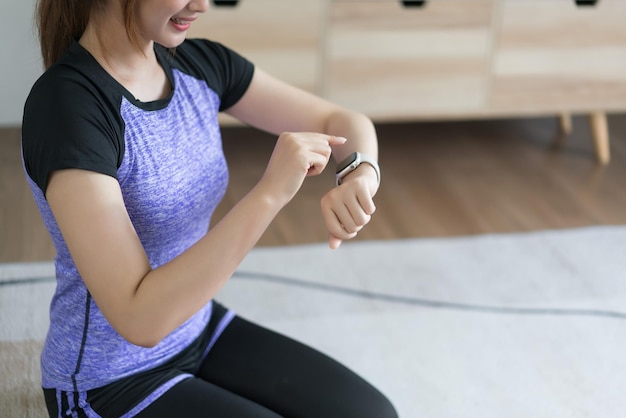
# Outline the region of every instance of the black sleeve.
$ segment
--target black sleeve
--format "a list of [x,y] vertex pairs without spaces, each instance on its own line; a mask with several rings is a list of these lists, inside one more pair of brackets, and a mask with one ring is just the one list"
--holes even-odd
[[254,73],[254,67],[251,62],[236,52],[219,43],[204,39],[189,39],[176,49],[176,65],[180,65],[182,70],[200,79],[205,80],[208,84],[221,98],[220,111],[226,110],[235,104],[243,96],[250,84]]
[[38,185],[45,195],[50,173],[56,170],[75,168],[94,171],[115,177],[123,155],[123,146],[121,120],[116,114],[115,105],[106,101],[95,84],[77,73],[64,72],[54,67],[37,80],[25,104],[22,128],[22,149],[26,172],[31,179]]

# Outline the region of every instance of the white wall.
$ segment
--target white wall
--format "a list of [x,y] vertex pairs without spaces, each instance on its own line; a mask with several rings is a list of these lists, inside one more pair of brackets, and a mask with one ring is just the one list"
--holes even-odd
[[32,85],[43,71],[33,17],[36,0],[10,0],[2,2],[2,9],[0,16],[0,126],[19,126],[21,122],[24,103]]

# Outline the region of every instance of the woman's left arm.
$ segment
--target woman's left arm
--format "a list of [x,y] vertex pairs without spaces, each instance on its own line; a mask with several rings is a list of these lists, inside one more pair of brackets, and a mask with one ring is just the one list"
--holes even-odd
[[[242,98],[225,112],[254,127],[278,135],[284,132],[316,132],[348,138],[345,144],[333,146],[332,150],[335,162],[341,161],[353,152],[358,151],[374,160],[378,159],[378,146],[375,128],[371,120],[363,114],[337,105],[317,96],[280,81],[261,70],[256,68],[251,84]],[[363,164],[343,179],[341,186],[331,189],[321,200],[322,214],[329,232],[330,247],[336,249],[343,240],[353,238],[370,220],[375,210],[373,198],[378,188],[379,179],[374,169],[369,164]]]

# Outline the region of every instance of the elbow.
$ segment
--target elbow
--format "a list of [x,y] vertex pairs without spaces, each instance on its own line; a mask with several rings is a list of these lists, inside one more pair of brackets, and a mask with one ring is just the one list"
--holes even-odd
[[131,344],[144,348],[149,349],[156,347],[161,341],[161,339],[150,338],[136,337],[134,336],[130,337],[123,336],[124,339]]
[[150,312],[150,310],[136,304],[129,303],[121,306],[116,306],[114,310],[101,311],[109,324],[121,338],[130,344],[140,347],[150,349],[156,346],[173,331],[175,327],[164,318],[155,316],[154,312]]
[[326,122],[326,132],[334,132],[342,127],[351,126],[358,126],[363,127],[366,129],[375,130],[374,124],[370,117],[364,113],[351,109],[343,108],[339,108],[330,114]]
[[114,326],[115,329],[124,340],[133,345],[148,349],[156,347],[166,336],[161,334],[158,329],[150,327],[133,326],[128,322],[122,326]]

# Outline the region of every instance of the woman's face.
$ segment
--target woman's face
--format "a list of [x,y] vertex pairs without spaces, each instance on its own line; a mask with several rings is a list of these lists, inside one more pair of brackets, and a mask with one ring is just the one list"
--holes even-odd
[[139,36],[147,41],[153,41],[167,48],[173,48],[179,45],[184,41],[188,29],[200,13],[204,13],[208,8],[209,0],[141,0],[137,2],[137,31]]

